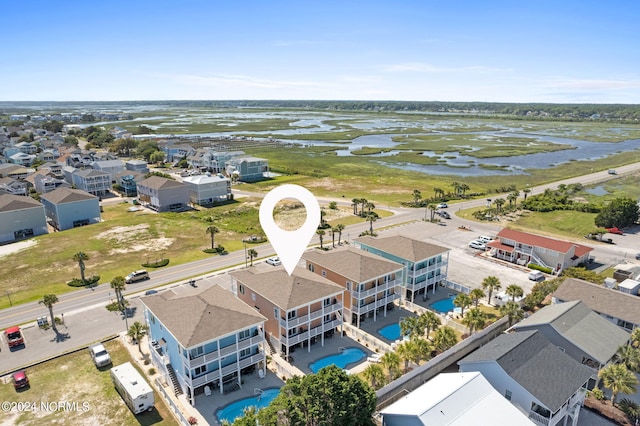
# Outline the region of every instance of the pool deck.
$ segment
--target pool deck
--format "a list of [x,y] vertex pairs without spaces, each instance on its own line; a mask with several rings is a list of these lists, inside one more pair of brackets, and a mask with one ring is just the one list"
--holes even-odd
[[203,393],[196,395],[196,405],[192,408],[197,410],[204,419],[211,425],[219,425],[215,414],[217,410],[233,402],[238,400],[255,396],[254,389],[281,388],[285,383],[273,373],[267,369],[264,379],[260,379],[257,373],[242,376],[244,380],[241,388],[226,394],[221,394],[219,390],[213,389],[211,395],[207,396]]

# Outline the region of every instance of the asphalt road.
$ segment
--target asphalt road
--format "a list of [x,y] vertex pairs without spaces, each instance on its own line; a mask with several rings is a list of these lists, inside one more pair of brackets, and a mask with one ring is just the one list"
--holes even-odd
[[[10,352],[4,340],[0,345],[0,372],[10,371],[26,363],[63,352],[70,347],[79,347],[124,330],[122,315],[107,312],[104,306],[114,298],[113,291],[107,283],[93,288],[79,290],[59,296],[59,301],[54,307],[55,315],[64,314],[66,326],[76,328],[65,338],[32,327],[27,333],[28,343],[24,349]],[[195,276],[199,279],[216,275],[216,271],[237,267],[244,267],[246,258],[244,250],[176,266],[172,266],[150,272],[150,280],[128,285],[124,293],[132,303],[132,315],[129,320],[141,320],[141,310],[137,297],[148,289],[167,285],[172,286],[182,284]],[[486,205],[486,199],[476,199],[453,204],[448,207],[453,219],[445,221],[446,226],[429,225],[437,229],[433,236],[434,242],[456,249],[451,258],[460,258],[453,261],[449,271],[450,276],[455,276],[455,261],[472,266],[475,260],[465,243],[481,234],[494,235],[500,228],[491,224],[468,222],[455,216],[455,210]],[[640,245],[640,236],[633,231],[622,236],[612,235],[615,245],[600,244],[585,240],[579,242],[595,247],[594,256],[605,265],[626,262],[635,262],[634,255]],[[33,324],[39,316],[48,316],[48,311],[43,305],[33,302],[0,311],[0,330],[16,324]],[[425,209],[393,208],[393,216],[381,219],[374,223],[374,229],[392,227],[422,220],[425,216]],[[548,188],[554,189],[560,184],[581,183],[587,185],[617,177],[604,171],[531,188],[530,196],[542,192]],[[369,227],[368,222],[349,226],[343,232],[343,239],[351,240]],[[249,246],[259,252],[260,259],[275,255],[269,243]],[[640,170],[640,162],[617,168],[618,176]],[[352,202],[343,198],[318,198],[322,204],[334,201],[348,205]],[[453,232],[462,223],[474,229],[471,233]],[[256,194],[233,190],[237,197],[248,195],[263,196]],[[460,274],[459,281],[463,283],[468,278]],[[317,236],[312,239],[311,244],[319,244]],[[46,345],[47,340],[56,343]],[[9,356],[2,355],[9,351]]]

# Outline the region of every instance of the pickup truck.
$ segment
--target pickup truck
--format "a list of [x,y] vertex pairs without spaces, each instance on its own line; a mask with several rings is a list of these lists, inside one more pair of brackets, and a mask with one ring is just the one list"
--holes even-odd
[[14,326],[9,328],[5,330],[5,337],[7,341],[9,348],[15,347],[17,346],[24,345],[24,338],[22,334],[21,330],[18,326]]

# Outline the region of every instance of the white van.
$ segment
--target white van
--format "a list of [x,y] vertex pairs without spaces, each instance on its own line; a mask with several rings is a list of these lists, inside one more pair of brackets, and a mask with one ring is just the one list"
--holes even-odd
[[492,239],[494,238],[490,238],[492,237],[481,235],[483,236],[479,236],[477,240],[482,242],[486,244],[494,240]]
[[544,280],[545,277],[544,276],[542,272],[537,270],[534,270],[530,272],[528,278],[530,279],[528,280],[537,281]]

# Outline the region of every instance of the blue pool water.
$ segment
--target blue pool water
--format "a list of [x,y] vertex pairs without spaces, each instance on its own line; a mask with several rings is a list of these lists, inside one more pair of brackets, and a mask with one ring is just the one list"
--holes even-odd
[[378,330],[378,333],[386,339],[392,341],[394,341],[400,338],[401,332],[399,323],[395,323],[395,324],[388,325]]
[[346,348],[340,353],[322,358],[315,362],[310,364],[310,368],[315,374],[324,367],[333,364],[342,369],[344,369],[347,365],[358,361],[365,358],[366,354],[358,348]]
[[236,401],[216,411],[216,416],[220,424],[223,420],[227,420],[229,423],[233,423],[236,418],[244,416],[244,409],[254,405],[258,409],[267,407],[278,394],[280,390],[279,388],[271,388],[267,389],[264,389],[262,395],[258,395],[254,397],[246,398]]
[[455,296],[451,296],[450,298],[441,300],[430,304],[430,307],[434,310],[440,313],[446,313],[452,311],[454,311],[455,306],[453,302],[455,298]]

